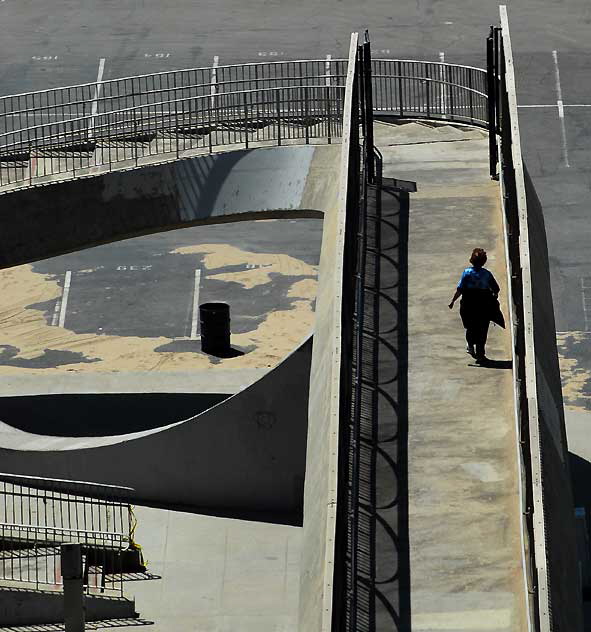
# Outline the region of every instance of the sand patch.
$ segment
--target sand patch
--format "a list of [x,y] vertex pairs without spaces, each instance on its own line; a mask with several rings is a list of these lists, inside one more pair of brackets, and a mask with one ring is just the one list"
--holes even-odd
[[[243,356],[212,362],[210,357],[199,353],[199,344],[196,340],[196,352],[161,352],[156,349],[170,343],[173,338],[121,336],[91,333],[79,334],[67,329],[67,318],[65,328],[49,325],[45,309],[29,307],[55,300],[61,296],[62,288],[52,276],[35,272],[29,264],[0,271],[0,292],[3,298],[0,308],[0,346],[16,347],[20,351],[12,358],[33,359],[43,356],[47,350],[76,352],[99,361],[90,363],[75,362],[51,368],[26,368],[0,364],[0,373],[7,375],[68,373],[120,372],[186,371],[214,368],[222,364],[230,368],[262,368],[274,366],[293,350],[311,333],[314,321],[313,302],[315,296],[316,280],[295,281],[289,291],[291,297],[298,299],[288,309],[269,313],[254,331],[232,335],[232,344],[240,347],[257,346],[254,350]],[[230,265],[251,264],[263,266],[245,270],[239,282],[248,288],[267,283],[271,272],[292,276],[316,276],[317,268],[287,255],[252,253],[228,246],[206,244],[180,249],[176,252],[205,252],[205,267],[212,269]],[[235,280],[230,273],[213,276],[228,280]]]
[[318,281],[315,279],[305,279],[298,281],[292,285],[287,294],[287,296],[291,298],[313,299],[317,296]]
[[581,344],[588,344],[591,333],[582,331],[563,332],[556,335],[559,358],[564,405],[573,410],[588,411],[591,407],[591,400],[588,391],[591,380],[591,371],[580,364],[572,351],[573,346]]
[[203,263],[208,270],[240,265],[252,266],[251,270],[260,270],[268,282],[271,273],[277,273],[287,276],[317,276],[318,266],[310,265],[299,259],[284,254],[268,253],[256,253],[245,251],[236,247],[224,244],[197,244],[193,246],[186,246],[173,250],[172,254],[204,254]]

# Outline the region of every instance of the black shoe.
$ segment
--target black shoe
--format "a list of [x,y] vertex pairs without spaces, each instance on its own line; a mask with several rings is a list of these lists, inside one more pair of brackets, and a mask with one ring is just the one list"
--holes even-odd
[[477,355],[476,358],[476,363],[482,365],[487,363],[488,362],[488,358],[484,355]]

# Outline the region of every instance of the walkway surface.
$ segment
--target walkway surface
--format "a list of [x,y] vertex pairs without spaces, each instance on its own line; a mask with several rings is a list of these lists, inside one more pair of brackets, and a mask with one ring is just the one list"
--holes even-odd
[[418,191],[410,196],[408,260],[408,477],[411,627],[413,631],[459,630],[525,630],[525,603],[520,532],[519,496],[510,337],[509,331],[491,327],[487,352],[492,361],[487,367],[478,366],[465,351],[465,339],[457,307],[451,313],[447,306],[473,247],[484,247],[488,253],[487,267],[494,273],[501,287],[501,306],[508,320],[506,266],[498,184],[489,180],[487,138],[482,131],[447,126],[435,127],[414,123],[396,126],[383,123],[376,126],[376,143],[384,155],[384,177],[416,181]]

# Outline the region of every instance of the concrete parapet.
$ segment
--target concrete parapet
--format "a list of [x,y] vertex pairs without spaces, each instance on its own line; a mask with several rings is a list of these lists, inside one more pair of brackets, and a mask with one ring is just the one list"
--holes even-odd
[[518,370],[516,388],[519,398],[522,454],[527,503],[524,513],[528,528],[528,554],[532,575],[530,593],[534,595],[531,629],[546,631],[557,629],[576,632],[582,629],[581,587],[578,580],[574,515],[556,338],[546,238],[542,208],[522,158],[515,77],[515,70],[506,6],[501,6],[502,69],[500,96],[501,120],[501,180],[507,227],[513,290],[513,305],[515,312],[515,344],[514,355]]

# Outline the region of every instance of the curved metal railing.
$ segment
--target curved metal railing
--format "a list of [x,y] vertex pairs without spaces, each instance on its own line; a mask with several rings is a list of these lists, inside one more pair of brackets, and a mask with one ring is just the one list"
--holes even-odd
[[19,188],[64,174],[74,177],[99,171],[126,168],[154,162],[156,157],[180,157],[227,148],[242,148],[289,143],[330,142],[341,135],[342,109],[346,60],[307,60],[298,62],[276,62],[181,70],[28,93],[0,98],[0,187]]
[[405,118],[420,118],[461,122],[488,128],[487,91],[487,75],[485,70],[468,66],[443,63],[408,60],[374,60],[372,64],[373,99],[374,113]]
[[[148,164],[167,157],[180,158],[205,152],[289,143],[331,142],[340,137],[347,59],[268,62],[171,71],[0,97],[0,186],[6,190],[51,181],[54,176],[76,177],[81,175]],[[374,60],[372,64],[373,98],[375,114],[402,118],[436,119],[488,126],[486,71],[472,67],[433,62],[405,60]]]

